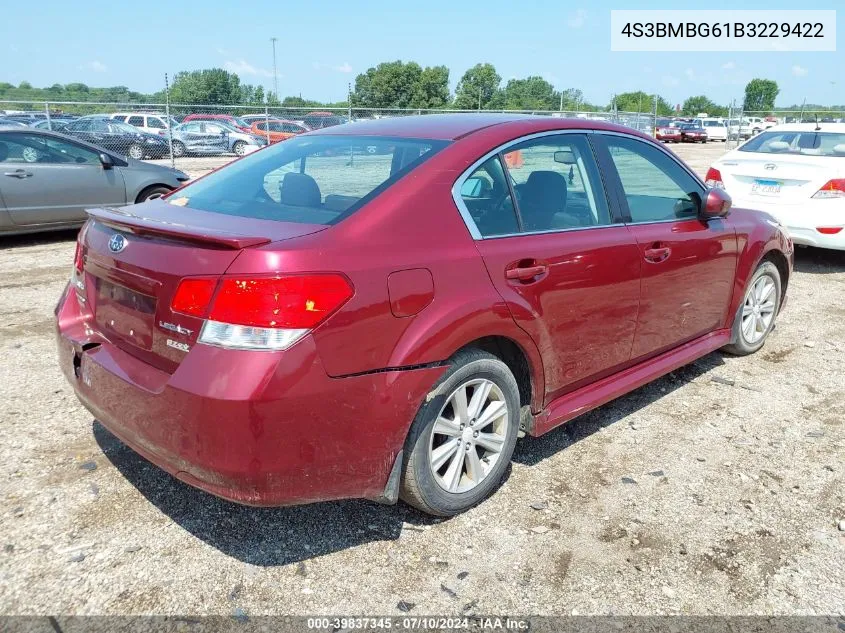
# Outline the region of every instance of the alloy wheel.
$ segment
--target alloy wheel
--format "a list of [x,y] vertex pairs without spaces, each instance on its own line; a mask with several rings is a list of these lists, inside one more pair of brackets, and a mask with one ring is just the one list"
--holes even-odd
[[487,477],[497,462],[505,445],[510,417],[503,392],[495,383],[486,379],[474,379],[464,383],[452,392],[440,412],[433,427],[428,452],[429,466],[438,485],[449,493],[462,493],[471,490]]
[[775,299],[776,283],[767,275],[762,275],[754,283],[746,296],[742,311],[742,317],[741,331],[746,342],[753,345],[760,341],[767,333],[774,319],[776,303]]

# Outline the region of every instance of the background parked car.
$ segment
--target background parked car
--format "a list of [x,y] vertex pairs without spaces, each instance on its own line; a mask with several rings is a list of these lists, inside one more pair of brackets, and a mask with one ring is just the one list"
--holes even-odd
[[348,117],[329,112],[311,112],[303,117],[303,122],[310,130],[315,130],[342,124],[349,122]]
[[[152,134],[160,134],[168,128],[167,118],[165,114],[151,113],[113,113],[110,118],[113,120],[124,122],[137,128],[142,131]],[[170,127],[174,127],[180,123],[171,117],[170,122]]]
[[101,206],[120,206],[152,199],[180,186],[190,178],[183,172],[162,166],[133,160],[57,133],[29,127],[0,130],[0,168],[6,176],[0,184],[2,195],[0,202],[0,233],[27,233],[81,225],[86,219],[86,208]]
[[668,119],[662,119],[657,121],[657,124],[654,135],[657,140],[667,142],[674,142],[676,143],[681,141],[681,132],[679,127],[672,121]]
[[44,119],[33,123],[29,126],[38,129],[60,131],[74,119],[56,118],[48,119]]
[[[216,155],[228,153],[233,153],[239,156],[249,153],[251,147],[262,147],[268,144],[266,138],[246,133],[221,121],[202,121],[194,120],[177,126],[172,130],[173,138],[173,156],[178,157],[193,154]],[[165,133],[163,142],[167,143],[167,133]]]
[[726,154],[713,164],[706,176],[709,185],[725,188],[738,206],[767,212],[779,221],[788,231],[794,242],[810,246],[845,250],[845,125],[836,123],[782,125],[765,130],[735,150]]
[[728,129],[724,120],[719,118],[711,117],[699,118],[692,121],[703,127],[707,133],[708,140],[727,141]]
[[137,160],[147,157],[154,158],[161,158],[169,153],[168,144],[162,136],[144,133],[125,123],[108,119],[89,117],[84,117],[67,124],[61,132],[100,147],[123,154]]
[[221,122],[238,129],[243,132],[250,132],[251,125],[241,118],[225,114],[189,114],[181,122],[186,123],[192,121],[216,121]]
[[708,139],[707,132],[705,128],[695,123],[685,123],[680,126],[681,136],[681,142],[697,142],[706,143]]
[[7,128],[28,127],[26,123],[23,123],[19,121],[5,117],[1,117],[0,120],[0,128]]
[[291,121],[270,119],[270,121],[263,120],[255,121],[252,125],[251,131],[253,135],[260,136],[265,138],[269,137],[270,142],[274,143],[308,131],[308,129]]

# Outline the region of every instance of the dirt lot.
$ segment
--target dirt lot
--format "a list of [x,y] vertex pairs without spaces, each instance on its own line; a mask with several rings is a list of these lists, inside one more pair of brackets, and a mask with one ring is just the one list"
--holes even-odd
[[[845,533],[836,529],[845,509],[845,253],[800,250],[786,308],[764,350],[742,360],[715,353],[540,438],[522,440],[506,484],[490,501],[450,521],[433,521],[403,506],[386,507],[359,500],[285,509],[251,509],[224,502],[177,482],[124,447],[78,404],[55,363],[52,310],[70,271],[74,234],[0,240],[0,396],[2,505],[0,512],[0,614],[190,613],[195,614],[371,613],[396,614],[401,600],[411,613],[609,614],[781,614],[842,613],[845,608]],[[721,144],[678,149],[700,173],[722,150]],[[196,175],[207,160],[187,169]]]

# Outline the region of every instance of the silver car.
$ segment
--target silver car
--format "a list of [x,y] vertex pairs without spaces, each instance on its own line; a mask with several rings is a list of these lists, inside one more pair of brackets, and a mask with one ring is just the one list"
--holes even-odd
[[267,146],[266,138],[246,133],[219,121],[190,121],[173,128],[173,157],[180,157],[190,154],[199,155],[216,155],[231,153],[241,156],[258,147]]
[[182,185],[190,177],[178,170],[130,159],[58,133],[30,128],[0,128],[0,234],[28,233],[79,226],[86,220],[86,208],[106,206],[124,206],[158,197]]

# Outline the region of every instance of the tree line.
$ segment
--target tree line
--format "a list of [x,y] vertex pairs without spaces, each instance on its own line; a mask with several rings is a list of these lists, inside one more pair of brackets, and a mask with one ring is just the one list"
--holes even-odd
[[[510,79],[504,83],[492,63],[480,63],[467,70],[457,83],[454,94],[449,89],[449,69],[445,66],[422,67],[416,62],[396,61],[379,63],[357,76],[350,97],[353,108],[380,108],[563,111],[608,111],[656,113],[660,116],[706,113],[713,116],[727,116],[729,107],[714,102],[705,95],[691,96],[684,101],[679,112],[662,96],[641,91],[616,94],[608,104],[600,105],[586,101],[581,90],[576,88],[557,89],[541,76]],[[16,86],[0,81],[0,100],[108,102],[121,103],[163,103],[167,97],[175,104],[241,105],[308,108],[329,107],[348,107],[349,100],[327,103],[292,95],[282,99],[262,86],[242,83],[238,75],[219,68],[179,72],[174,76],[167,95],[164,89],[154,93],[134,92],[123,86],[97,88],[81,83],[57,84],[43,88],[35,88],[25,80]],[[773,80],[755,78],[747,84],[742,106],[745,111],[772,112],[780,89]],[[805,111],[828,109],[814,104],[805,107]],[[832,110],[845,109],[845,106],[830,106]],[[791,106],[787,109],[799,110],[803,106]]]

